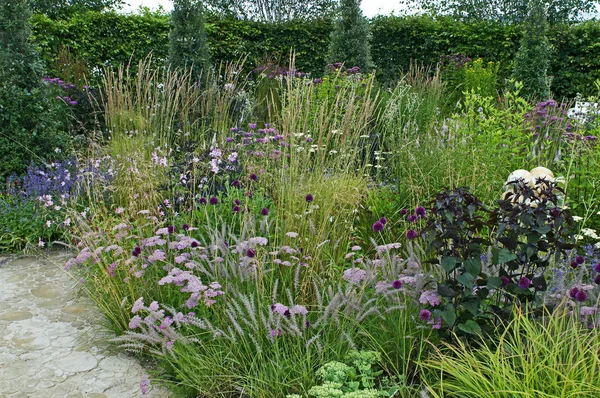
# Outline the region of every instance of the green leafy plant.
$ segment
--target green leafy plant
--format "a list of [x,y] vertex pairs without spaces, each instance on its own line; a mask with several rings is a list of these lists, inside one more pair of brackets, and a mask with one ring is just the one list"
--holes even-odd
[[[575,246],[572,228],[574,219],[559,206],[558,189],[551,181],[542,180],[535,189],[519,181],[513,182],[513,191],[509,191],[503,200],[498,201],[498,208],[492,212],[464,188],[438,194],[432,205],[431,214],[424,232],[429,247],[434,254],[443,276],[437,287],[439,295],[443,298],[434,311],[435,318],[443,320],[443,326],[457,335],[469,336],[493,333],[499,321],[509,319],[513,302],[528,303],[536,308],[536,295],[546,290],[547,282],[544,273],[552,261],[558,262]],[[491,240],[485,238],[486,233],[490,234]]]

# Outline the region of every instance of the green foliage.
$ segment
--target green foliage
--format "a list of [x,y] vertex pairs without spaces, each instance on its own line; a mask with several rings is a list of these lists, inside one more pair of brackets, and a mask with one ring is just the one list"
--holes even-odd
[[[427,0],[421,1],[405,0],[401,2],[412,7],[416,5],[421,9],[434,15],[449,15],[462,20],[491,20],[510,23],[520,23],[527,20],[529,0]],[[597,1],[593,0],[546,0],[542,3],[548,11],[549,20],[553,23],[579,19],[584,13],[595,12]]]
[[174,7],[171,16],[171,31],[169,37],[169,62],[171,67],[186,69],[190,68],[194,77],[198,78],[210,67],[210,56],[205,27],[202,2],[197,0],[175,0]]
[[110,8],[119,7],[126,2],[123,0],[27,0],[31,8],[34,13],[44,14],[52,18],[62,18],[79,12],[92,11],[103,11]]
[[249,19],[257,21],[276,23],[285,22],[293,20],[313,20],[319,18],[331,17],[335,10],[338,0],[305,0],[301,1],[295,0],[245,0],[241,1],[237,0],[207,0],[204,3],[210,13],[217,16],[222,17],[240,19]]
[[0,87],[8,87],[13,86],[19,89],[32,89],[40,84],[42,70],[39,57],[30,42],[31,28],[29,20],[31,14],[26,0],[16,0],[11,2],[3,1],[0,5]]
[[341,0],[334,25],[334,30],[331,32],[328,59],[330,63],[343,62],[347,68],[357,66],[363,71],[369,71],[373,66],[370,49],[370,31],[368,22],[362,14],[360,7],[361,0]]
[[[4,180],[13,173],[21,174],[32,161],[51,160],[68,153],[71,146],[71,140],[66,127],[66,106],[63,101],[56,98],[56,92],[52,87],[44,86],[28,90],[13,86],[0,86],[0,180]],[[56,148],[60,149],[60,153],[55,152]]]
[[520,47],[515,57],[512,76],[514,80],[522,82],[523,86],[522,94],[544,100],[549,98],[551,94],[550,88],[551,80],[548,76],[548,72],[552,50],[547,37],[548,25],[544,8],[540,0],[532,0],[530,4],[530,8],[528,16],[525,22],[524,36],[521,40]]
[[[498,78],[500,82],[510,77],[512,61],[519,47],[519,41],[522,37],[522,26],[517,24],[503,24],[491,21],[456,22],[450,18],[433,18],[426,16],[378,16],[370,21],[372,58],[377,68],[377,79],[385,84],[392,85],[408,71],[412,62],[425,65],[436,65],[443,55],[462,53],[473,59],[481,58],[486,62],[499,62]],[[168,55],[169,16],[158,13],[147,13],[140,15],[87,12],[73,15],[63,20],[53,20],[43,15],[33,15],[33,39],[51,75],[57,76],[56,62],[61,45],[70,48],[74,56],[87,62],[91,70],[100,69],[107,65],[134,64],[152,52],[155,65],[162,65]],[[208,15],[206,29],[214,63],[237,61],[240,57],[249,54],[249,59],[262,59],[267,55],[286,60],[292,47],[296,51],[295,66],[298,70],[311,73],[314,77],[322,75],[325,64],[332,24],[330,20],[292,21],[280,24],[267,24],[253,21],[216,18]],[[556,50],[549,69],[552,78],[552,89],[556,97],[595,94],[594,81],[600,77],[600,25],[593,20],[584,23],[553,25],[548,32],[548,38]],[[247,64],[247,72],[255,65]]]

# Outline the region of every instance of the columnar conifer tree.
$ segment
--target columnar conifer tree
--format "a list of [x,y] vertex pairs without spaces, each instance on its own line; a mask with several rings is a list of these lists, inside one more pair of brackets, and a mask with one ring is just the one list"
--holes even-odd
[[534,96],[539,99],[546,99],[551,96],[550,85],[551,79],[548,74],[552,49],[547,37],[548,25],[544,4],[539,0],[531,0],[529,13],[524,25],[524,35],[521,41],[520,46],[514,60],[512,77],[517,81],[521,81],[523,84],[522,94]]
[[169,52],[169,61],[172,67],[179,68],[192,68],[195,76],[199,77],[203,71],[210,67],[210,56],[205,27],[202,2],[198,0],[175,0],[173,10],[171,16],[171,26]]
[[348,67],[359,66],[363,72],[373,68],[369,44],[370,33],[368,22],[362,13],[360,6],[361,0],[341,0],[334,25],[334,29],[331,34],[328,58],[330,63],[342,62]]
[[40,59],[33,46],[29,41],[31,32],[29,19],[31,14],[26,0],[0,1],[0,85],[17,87],[23,89],[30,89],[39,85],[41,81],[42,67]]

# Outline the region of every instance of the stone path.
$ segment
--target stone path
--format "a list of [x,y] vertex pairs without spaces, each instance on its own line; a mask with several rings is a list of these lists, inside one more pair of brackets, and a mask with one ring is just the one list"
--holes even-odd
[[[75,281],[58,266],[66,261],[65,255],[55,254],[48,260],[31,257],[0,257],[0,398],[85,398],[124,398],[141,396],[140,383],[144,370],[137,361],[116,351],[106,341],[107,334],[100,325],[103,316],[88,298],[76,296]],[[154,387],[145,396],[150,397],[169,397],[165,390]]]

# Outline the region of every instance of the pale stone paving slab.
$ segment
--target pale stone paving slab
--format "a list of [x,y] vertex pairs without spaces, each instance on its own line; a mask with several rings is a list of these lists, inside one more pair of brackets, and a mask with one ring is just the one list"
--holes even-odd
[[[53,254],[50,261],[33,257],[0,257],[0,398],[125,398],[141,396],[140,381],[145,371],[136,360],[117,352],[107,344],[100,325],[103,316],[88,298],[76,296],[76,282],[56,265],[66,261],[66,254]],[[170,397],[166,390],[154,387],[145,396],[155,398]]]

